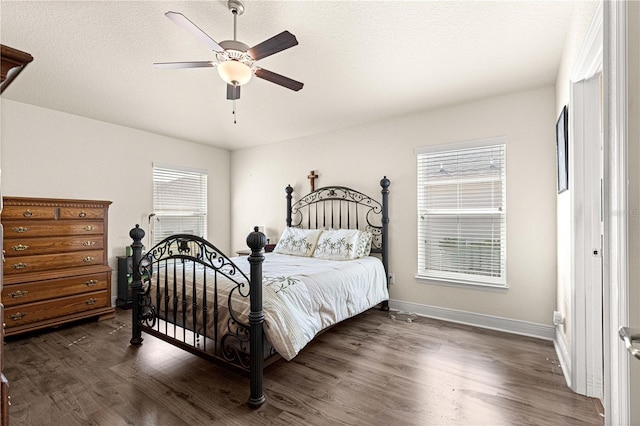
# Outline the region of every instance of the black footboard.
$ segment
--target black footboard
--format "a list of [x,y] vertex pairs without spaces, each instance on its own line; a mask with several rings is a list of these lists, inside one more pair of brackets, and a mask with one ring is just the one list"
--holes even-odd
[[272,354],[265,346],[263,335],[264,314],[262,308],[262,267],[266,237],[256,229],[246,238],[252,254],[248,257],[249,269],[248,275],[216,247],[202,238],[184,234],[170,236],[142,254],[142,240],[146,233],[138,225],[129,232],[132,239],[133,280],[131,286],[134,299],[131,344],[142,345],[142,330],[181,348],[249,374],[251,387],[248,404],[255,408],[264,403],[263,384],[264,357]]

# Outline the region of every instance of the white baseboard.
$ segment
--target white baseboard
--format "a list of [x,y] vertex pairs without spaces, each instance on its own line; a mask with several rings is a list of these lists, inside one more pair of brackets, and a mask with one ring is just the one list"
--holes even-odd
[[563,333],[557,327],[554,341],[554,345],[564,377],[568,387],[571,388],[571,359]]
[[474,326],[499,331],[554,341],[555,335],[555,327],[553,326],[499,317],[469,312],[396,300],[389,300],[390,309],[396,309],[402,311],[411,312],[421,316]]
[[[561,332],[560,328],[556,328],[556,336],[554,340],[554,345],[558,358],[567,386],[575,392],[587,396],[603,400],[603,392],[604,386],[601,375],[596,375],[585,366],[582,367],[586,372],[586,377],[584,384],[580,385],[577,379],[575,384],[572,381],[572,368],[574,368],[564,333]],[[580,366],[576,364],[577,372],[581,371]]]

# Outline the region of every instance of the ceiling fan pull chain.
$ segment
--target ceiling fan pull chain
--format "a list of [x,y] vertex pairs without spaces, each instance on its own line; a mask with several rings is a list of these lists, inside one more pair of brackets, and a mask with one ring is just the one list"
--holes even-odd
[[236,108],[236,101],[234,98],[233,103],[233,110],[232,112],[233,116],[234,124],[237,124],[236,117],[237,119]]

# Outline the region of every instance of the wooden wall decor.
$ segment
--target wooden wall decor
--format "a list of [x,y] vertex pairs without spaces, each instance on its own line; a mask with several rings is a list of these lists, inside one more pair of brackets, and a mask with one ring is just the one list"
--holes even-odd
[[[33,58],[30,54],[0,44],[0,93],[2,93]],[[3,349],[5,321],[4,320],[4,306],[0,297],[0,426],[6,426],[9,422],[9,383],[4,374],[4,364]],[[0,248],[4,262],[4,256],[3,243],[4,237],[2,224],[0,222]],[[3,271],[0,267],[0,294],[3,290]],[[0,214],[3,208],[2,200],[2,196],[0,193]]]
[[1,70],[0,77],[0,93],[4,92],[4,91],[24,68],[25,68],[27,64],[33,61],[33,57],[27,53],[4,45],[0,45],[0,66]]

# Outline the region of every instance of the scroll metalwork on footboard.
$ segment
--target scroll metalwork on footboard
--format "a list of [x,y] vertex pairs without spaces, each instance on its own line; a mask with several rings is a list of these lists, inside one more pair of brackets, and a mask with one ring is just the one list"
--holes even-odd
[[[252,251],[248,259],[250,266],[249,276],[224,254],[208,241],[193,235],[181,234],[168,237],[143,254],[141,241],[145,232],[138,225],[129,233],[133,240],[133,276],[132,289],[134,294],[132,344],[142,344],[141,330],[191,352],[250,373],[252,384],[250,404],[259,405],[265,400],[262,391],[262,372],[264,356],[262,297],[262,276],[263,248],[266,243],[266,237],[256,229],[246,240]],[[254,379],[253,372],[258,372]]]

